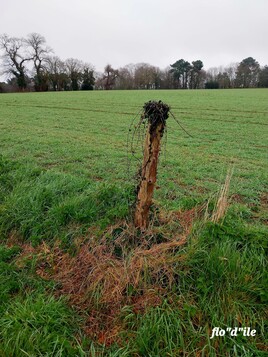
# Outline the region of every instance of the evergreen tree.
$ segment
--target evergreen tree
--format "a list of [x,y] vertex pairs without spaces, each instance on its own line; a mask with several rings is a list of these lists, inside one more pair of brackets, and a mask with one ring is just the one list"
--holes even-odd
[[258,83],[258,78],[260,70],[260,66],[258,62],[253,58],[252,57],[248,57],[241,62],[240,63],[237,69],[236,76],[236,86],[238,87],[247,88],[256,87]]
[[84,71],[82,74],[82,81],[81,90],[93,90],[93,87],[95,83],[94,73],[93,70],[85,66]]

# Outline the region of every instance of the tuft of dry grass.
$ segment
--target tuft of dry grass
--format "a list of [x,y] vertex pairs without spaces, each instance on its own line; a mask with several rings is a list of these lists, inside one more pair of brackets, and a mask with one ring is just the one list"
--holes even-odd
[[214,209],[211,217],[211,221],[214,223],[218,223],[225,215],[228,207],[228,198],[230,186],[231,179],[233,174],[233,168],[229,168],[226,175],[225,182],[222,186],[220,190],[216,205]]

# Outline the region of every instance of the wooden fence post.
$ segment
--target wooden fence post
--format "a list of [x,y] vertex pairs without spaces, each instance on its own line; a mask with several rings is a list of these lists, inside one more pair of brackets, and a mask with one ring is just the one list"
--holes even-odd
[[144,153],[141,171],[141,179],[138,188],[137,200],[134,221],[137,228],[144,230],[148,227],[149,219],[149,210],[152,203],[153,193],[156,181],[157,173],[157,168],[161,139],[164,133],[169,111],[169,106],[160,101],[158,102],[150,101],[144,104],[144,113],[143,118],[148,120],[148,124],[143,153]]

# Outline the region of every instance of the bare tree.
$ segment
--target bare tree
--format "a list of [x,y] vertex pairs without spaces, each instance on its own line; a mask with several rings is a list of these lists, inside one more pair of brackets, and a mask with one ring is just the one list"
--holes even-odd
[[219,88],[222,89],[226,89],[231,88],[231,85],[230,78],[227,72],[225,71],[221,72],[220,72],[217,77],[217,80],[219,84]]
[[230,87],[233,88],[235,87],[235,83],[237,68],[239,64],[237,63],[231,63],[227,68],[226,66],[225,70],[228,75],[230,82]]
[[218,78],[219,73],[221,73],[223,69],[221,68],[223,67],[213,67],[209,68],[206,72],[207,77],[207,81],[217,81],[217,76]]
[[67,69],[67,74],[70,80],[70,89],[75,91],[79,89],[81,83],[80,83],[82,79],[83,64],[82,61],[72,58],[70,58],[65,61],[66,71]]
[[53,51],[50,47],[46,46],[46,42],[45,38],[41,35],[37,33],[30,33],[25,41],[29,49],[29,54],[33,61],[35,74],[34,76],[35,86],[35,91],[43,91],[48,89],[48,78],[45,69],[45,63],[47,60],[48,55]]
[[159,68],[146,63],[140,63],[136,65],[134,77],[135,79],[135,88],[140,89],[156,89],[160,87],[160,83],[161,77]]
[[161,88],[164,89],[176,89],[177,87],[177,83],[174,77],[172,71],[171,73],[171,68],[169,65],[168,67],[161,71]]
[[15,76],[19,90],[25,90],[27,86],[27,69],[25,65],[28,61],[32,60],[32,56],[27,56],[26,52],[25,41],[23,38],[10,37],[6,34],[0,35],[0,47],[4,52],[3,57],[2,55],[3,61],[3,65],[4,69],[3,73],[10,76],[11,75]]
[[46,71],[50,84],[54,91],[60,91],[66,89],[69,80],[66,72],[66,68],[64,63],[59,57],[55,56],[51,56],[46,59],[46,65],[45,63]]
[[118,70],[118,78],[116,79],[116,83],[115,85],[116,89],[134,89],[134,68],[133,71],[129,64],[128,66],[123,67]]
[[95,88],[97,90],[103,90],[104,88],[103,77],[103,73],[98,71],[94,73],[95,81],[94,89]]
[[219,88],[223,89],[230,88],[234,88],[235,86],[236,76],[238,64],[237,63],[233,63],[228,66],[229,67],[224,67],[222,66],[210,68],[206,73],[206,88]]

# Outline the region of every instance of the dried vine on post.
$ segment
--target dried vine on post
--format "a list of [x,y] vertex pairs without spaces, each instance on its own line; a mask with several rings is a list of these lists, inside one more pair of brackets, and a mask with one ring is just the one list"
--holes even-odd
[[148,126],[145,140],[142,166],[141,171],[141,179],[138,188],[137,201],[135,213],[135,226],[143,231],[147,228],[149,221],[149,210],[152,203],[153,192],[156,181],[158,159],[160,150],[160,142],[165,130],[166,122],[169,115],[169,106],[162,102],[150,101],[144,104],[144,110],[143,119],[148,121]]

